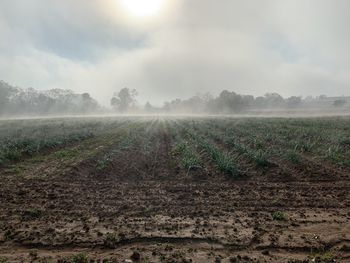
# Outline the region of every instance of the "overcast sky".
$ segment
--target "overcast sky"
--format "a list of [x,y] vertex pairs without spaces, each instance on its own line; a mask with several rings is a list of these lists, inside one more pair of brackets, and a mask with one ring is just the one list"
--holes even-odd
[[113,92],[125,87],[138,89],[141,102],[149,100],[157,105],[164,100],[189,97],[199,92],[210,92],[216,95],[223,89],[232,90],[243,94],[262,95],[267,92],[277,92],[284,96],[299,95],[350,95],[350,1],[346,0],[165,0],[161,9],[153,16],[145,18],[132,16],[120,6],[119,0],[0,0],[0,79],[20,87],[31,87],[43,90],[55,88],[71,89],[77,92],[88,92],[102,103],[107,104]]

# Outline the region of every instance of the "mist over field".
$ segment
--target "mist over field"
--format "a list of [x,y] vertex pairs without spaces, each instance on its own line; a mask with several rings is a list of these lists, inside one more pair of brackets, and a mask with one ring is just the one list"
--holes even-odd
[[350,262],[350,0],[0,0],[0,263],[259,263],[331,263]]
[[[245,111],[268,111],[272,108],[284,109],[297,108],[316,109],[321,108],[321,112],[349,110],[350,82],[350,62],[349,54],[350,38],[347,31],[350,20],[347,11],[350,7],[349,1],[311,0],[306,2],[301,0],[265,0],[261,1],[223,0],[216,2],[208,0],[196,0],[192,1],[172,0],[155,1],[145,6],[134,4],[135,0],[126,4],[122,0],[84,1],[53,0],[48,2],[41,0],[5,0],[0,2],[0,79],[1,115],[48,114],[74,114],[107,112],[116,107],[111,101],[124,88],[138,91],[133,104],[128,107],[128,112],[179,112],[227,114]],[[228,99],[223,91],[233,92],[245,96],[239,99],[233,95]],[[207,101],[221,97],[225,96],[228,101]],[[9,91],[8,85],[25,90]],[[35,105],[33,109],[25,109],[28,104]],[[118,112],[126,111],[122,105]]]

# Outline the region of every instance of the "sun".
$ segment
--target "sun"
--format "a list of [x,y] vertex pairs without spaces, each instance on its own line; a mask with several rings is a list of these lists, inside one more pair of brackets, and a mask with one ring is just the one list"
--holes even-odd
[[123,7],[129,14],[133,16],[142,18],[149,17],[156,15],[160,10],[162,8],[163,2],[165,0],[120,0]]

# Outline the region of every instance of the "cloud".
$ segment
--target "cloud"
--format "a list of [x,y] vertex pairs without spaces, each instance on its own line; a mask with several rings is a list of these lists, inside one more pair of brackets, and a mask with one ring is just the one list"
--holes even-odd
[[125,86],[138,89],[142,103],[148,100],[157,104],[176,97],[183,98],[199,92],[210,92],[217,95],[223,88],[246,94],[261,95],[267,92],[278,92],[285,96],[298,95],[350,95],[350,55],[349,51],[350,37],[347,32],[350,19],[347,13],[350,3],[346,0],[333,1],[329,0],[283,0],[223,0],[219,1],[203,0],[182,1],[178,0],[163,0],[172,2],[166,13],[150,22],[144,21],[131,21],[127,19],[114,0],[69,1],[65,0],[5,0],[0,2],[0,79],[25,87],[31,86],[40,89],[65,88],[80,92],[88,91],[106,105],[113,92]]

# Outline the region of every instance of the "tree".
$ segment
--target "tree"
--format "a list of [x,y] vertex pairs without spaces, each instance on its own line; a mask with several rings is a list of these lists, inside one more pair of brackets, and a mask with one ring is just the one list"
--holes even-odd
[[9,85],[2,81],[0,81],[0,114],[6,113],[5,112],[9,102],[9,98],[14,91],[12,87],[9,86]]
[[243,99],[241,95],[234,93],[236,92],[232,92],[225,90],[221,92],[217,100],[218,100],[218,105],[220,105],[221,111],[224,112],[228,113],[237,112],[241,111],[245,106],[244,104],[245,104]]
[[147,102],[144,107],[144,109],[146,113],[150,113],[154,112],[154,107],[148,102]]
[[300,97],[293,96],[286,99],[286,100],[288,107],[296,107],[300,105],[301,105],[302,101],[302,98]]
[[283,98],[280,94],[276,93],[267,93],[266,92],[265,97],[266,106],[271,107],[280,107],[284,105],[285,103],[284,99]]
[[98,107],[98,103],[91,97],[89,93],[84,93],[81,95],[82,99],[82,103],[81,107],[84,113],[88,112],[92,112],[96,110]]
[[114,94],[113,98],[111,100],[111,106],[116,110],[120,112],[125,112],[130,109],[130,108],[136,104],[136,97],[138,94],[136,90],[135,89],[131,90],[128,88],[124,88],[119,91],[119,92]]

